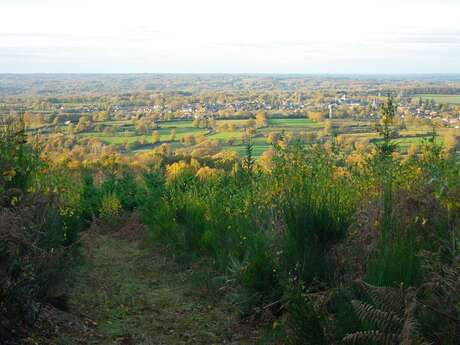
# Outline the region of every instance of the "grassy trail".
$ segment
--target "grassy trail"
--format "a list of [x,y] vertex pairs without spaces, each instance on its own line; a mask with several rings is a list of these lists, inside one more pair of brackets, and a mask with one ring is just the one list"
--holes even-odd
[[240,324],[235,308],[221,295],[208,294],[205,283],[208,273],[189,267],[180,267],[168,256],[159,249],[144,248],[141,241],[121,239],[111,235],[103,235],[91,232],[86,234],[82,239],[83,264],[71,275],[72,281],[68,282],[69,313],[81,317],[83,325],[72,330],[67,327],[52,344],[60,345],[85,344],[114,344],[127,345],[144,344],[255,344],[257,335],[253,326]]

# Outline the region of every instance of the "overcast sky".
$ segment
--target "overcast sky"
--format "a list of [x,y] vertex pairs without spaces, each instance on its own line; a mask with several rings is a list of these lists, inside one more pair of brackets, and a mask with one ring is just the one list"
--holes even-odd
[[225,0],[0,0],[0,73],[33,72],[165,72],[321,73],[460,73],[460,0]]

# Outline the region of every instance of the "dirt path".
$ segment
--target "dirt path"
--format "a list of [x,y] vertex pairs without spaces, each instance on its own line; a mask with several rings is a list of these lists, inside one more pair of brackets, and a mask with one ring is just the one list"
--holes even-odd
[[225,296],[208,295],[206,285],[211,274],[201,271],[180,267],[159,249],[143,248],[140,241],[127,241],[113,236],[90,233],[83,236],[83,264],[71,275],[72,280],[68,284],[69,314],[78,315],[83,322],[81,327],[68,328],[62,331],[60,337],[51,343],[58,345],[87,344],[153,345],[161,344],[255,344],[255,331],[246,331],[253,328],[240,322],[237,313]]

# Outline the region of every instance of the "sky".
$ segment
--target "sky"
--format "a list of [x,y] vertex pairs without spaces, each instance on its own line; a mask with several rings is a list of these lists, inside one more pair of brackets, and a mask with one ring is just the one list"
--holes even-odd
[[320,73],[460,73],[460,0],[215,0],[0,0],[0,73]]

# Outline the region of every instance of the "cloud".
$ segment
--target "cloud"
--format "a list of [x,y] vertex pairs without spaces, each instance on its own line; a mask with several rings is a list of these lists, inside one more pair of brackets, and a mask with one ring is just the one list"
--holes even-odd
[[458,26],[459,0],[389,0],[384,3],[379,0],[312,0],[308,1],[292,0],[235,0],[229,3],[206,0],[187,1],[183,0],[132,0],[128,2],[120,0],[99,0],[91,2],[84,0],[0,0],[2,13],[0,25],[0,58],[9,65],[0,64],[0,71],[25,68],[34,68],[34,60],[38,69],[61,70],[84,69],[95,71],[106,68],[105,64],[123,71],[140,70],[154,72],[183,71],[212,71],[217,72],[262,70],[267,71],[314,71],[342,68],[348,71],[352,66],[358,71],[375,67],[375,71],[407,69],[411,60],[418,62],[411,69],[418,68],[421,72],[449,68],[453,71],[460,70],[460,31]]

